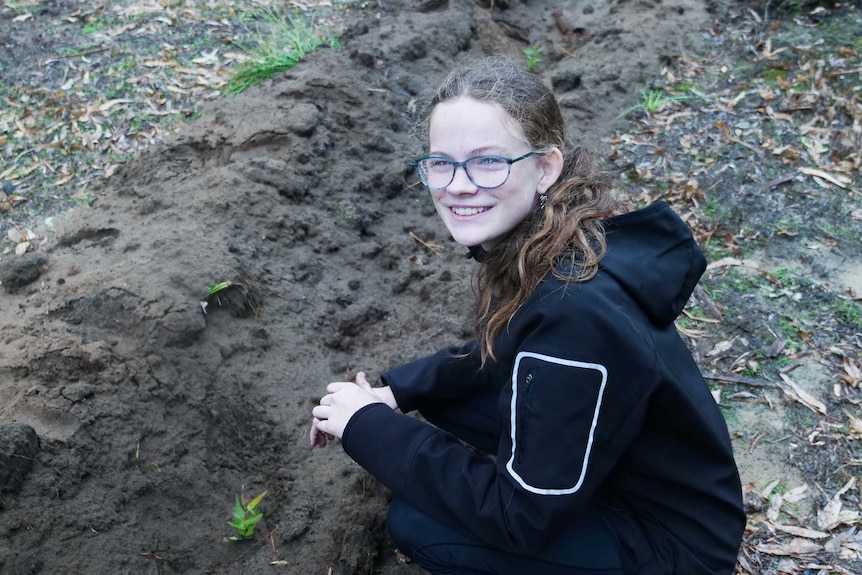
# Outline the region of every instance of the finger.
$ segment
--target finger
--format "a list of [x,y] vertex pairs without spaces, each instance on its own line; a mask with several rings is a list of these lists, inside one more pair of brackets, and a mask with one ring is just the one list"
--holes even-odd
[[310,444],[312,448],[317,447],[326,447],[326,436],[321,432],[315,429],[311,431],[310,436]]
[[326,434],[322,433],[318,428],[319,420],[317,418],[313,418],[312,424],[309,436],[311,447],[319,446],[324,448],[326,444]]
[[371,385],[367,380],[365,372],[358,372],[356,379],[356,384],[362,387],[367,390],[371,390]]
[[327,392],[330,394],[335,393],[342,389],[346,384],[351,386],[355,384],[352,382],[333,382],[327,385]]
[[319,429],[324,420],[328,419],[330,408],[331,407],[327,406],[317,405],[312,410],[312,414],[316,419],[322,420],[317,424]]

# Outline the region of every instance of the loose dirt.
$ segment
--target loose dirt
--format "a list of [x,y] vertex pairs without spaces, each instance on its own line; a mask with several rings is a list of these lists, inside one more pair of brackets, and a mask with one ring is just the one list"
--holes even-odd
[[[289,72],[240,95],[203,104],[199,118],[123,163],[94,193],[95,200],[33,228],[46,239],[27,254],[0,256],[0,455],[6,468],[0,475],[0,573],[184,573],[409,574],[420,568],[398,563],[383,525],[388,493],[337,447],[311,451],[307,438],[311,409],[329,381],[348,379],[361,369],[370,375],[471,336],[471,263],[449,238],[405,161],[417,148],[410,131],[416,107],[456,60],[498,51],[520,58],[527,44],[545,47],[536,70],[555,89],[577,138],[624,171],[626,164],[613,137],[632,127],[619,113],[640,101],[640,92],[683,54],[703,48],[736,13],[719,0],[556,1],[498,2],[391,0],[351,11],[340,50],[319,48]],[[797,429],[816,425],[817,416],[804,408],[802,417],[784,397],[741,404],[724,394],[729,421],[754,514],[768,506],[766,486],[775,479],[790,489],[806,483],[828,501],[823,460],[795,466]],[[264,491],[263,518],[251,540],[231,543],[228,522],[236,494],[252,497]],[[689,341],[708,372],[731,355],[730,347],[710,356],[724,338],[740,346],[737,330],[748,318],[727,307],[725,331]],[[832,253],[835,260],[819,260],[824,274],[847,273],[840,285],[860,291],[857,272],[843,265],[859,252]],[[792,376],[801,385],[834,377],[825,365],[812,361]],[[0,24],[8,38],[15,15],[4,11]],[[695,303],[706,308],[715,291],[701,291]],[[751,444],[764,425],[773,441]],[[769,562],[752,548],[746,565]],[[837,559],[837,555],[811,556],[809,564]],[[210,296],[206,290],[222,281],[230,286]],[[64,14],[64,2],[52,2],[52,14]],[[810,492],[800,506],[821,504]],[[756,389],[739,382],[732,393]],[[785,257],[765,247],[765,257]]]

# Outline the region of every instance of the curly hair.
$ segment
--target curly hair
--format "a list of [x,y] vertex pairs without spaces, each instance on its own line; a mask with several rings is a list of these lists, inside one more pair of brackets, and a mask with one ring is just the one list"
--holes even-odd
[[[544,277],[551,273],[566,281],[581,282],[593,278],[606,249],[602,218],[619,210],[621,206],[615,197],[607,175],[597,170],[594,158],[585,148],[573,146],[566,132],[566,124],[554,94],[530,71],[513,63],[509,58],[496,56],[471,62],[452,71],[424,109],[421,125],[426,131],[435,107],[441,103],[463,97],[497,104],[522,131],[528,142],[540,156],[558,148],[565,162],[560,177],[547,191],[543,209],[538,207],[484,255],[477,277],[478,312],[475,327],[483,364],[489,359],[494,359],[493,343],[515,314],[530,296]],[[561,265],[565,259],[572,265]]]

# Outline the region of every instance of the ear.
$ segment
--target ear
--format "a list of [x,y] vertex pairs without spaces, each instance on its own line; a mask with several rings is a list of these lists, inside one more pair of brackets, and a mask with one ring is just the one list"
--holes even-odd
[[536,195],[543,195],[559,178],[563,169],[564,160],[561,152],[556,146],[550,151],[539,158],[540,177],[537,186]]

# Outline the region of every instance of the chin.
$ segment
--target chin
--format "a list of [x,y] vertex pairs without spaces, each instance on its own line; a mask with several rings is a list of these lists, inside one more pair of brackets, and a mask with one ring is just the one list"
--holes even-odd
[[489,241],[484,235],[471,234],[467,234],[455,232],[453,233],[450,229],[450,232],[455,242],[463,246],[468,247],[480,245]]

